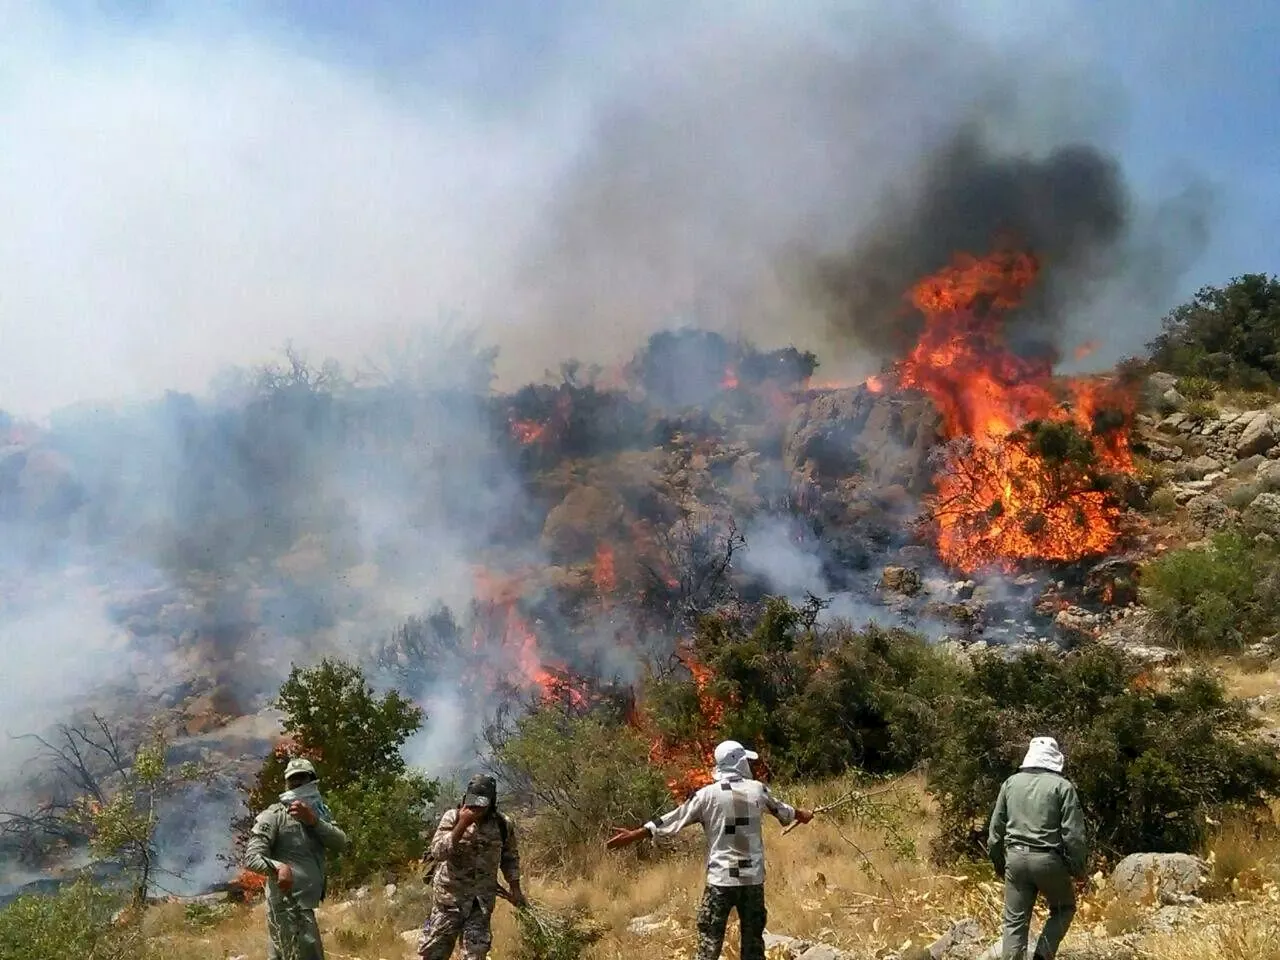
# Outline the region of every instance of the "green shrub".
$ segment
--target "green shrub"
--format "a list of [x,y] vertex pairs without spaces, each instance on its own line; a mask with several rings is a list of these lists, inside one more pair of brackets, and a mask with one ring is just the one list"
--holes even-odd
[[1111,648],[1095,646],[1063,657],[1038,651],[1009,661],[993,654],[977,658],[929,770],[930,787],[940,804],[942,827],[934,852],[941,858],[975,854],[1001,782],[1015,771],[1031,736],[1055,735],[1067,755],[1067,774],[1079,787],[1096,854],[1112,859],[1137,851],[1195,851],[1202,847],[1209,818],[1228,808],[1258,807],[1280,787],[1280,765],[1275,752],[1252,736],[1257,723],[1239,701],[1229,701],[1218,681],[1204,671],[1173,678],[1167,690],[1146,682],[1141,667]]
[[1153,493],[1148,502],[1150,510],[1160,516],[1169,517],[1175,514],[1178,508],[1177,498],[1174,490],[1168,486],[1162,486]]
[[1194,424],[1202,424],[1218,418],[1220,414],[1219,409],[1210,402],[1197,400],[1189,402],[1183,411],[1188,420]]
[[[437,794],[437,783],[407,769],[399,748],[422,726],[423,711],[393,690],[378,698],[358,667],[327,659],[309,670],[294,667],[273,704],[283,712],[287,743],[268,757],[248,795],[248,807],[253,815],[275,802],[283,787],[283,770],[291,756],[305,756],[316,764],[321,791],[337,822],[351,840],[347,850],[333,858],[329,875],[332,890],[343,890],[422,857],[424,851],[423,816]],[[247,830],[249,821],[237,824]]]
[[62,960],[73,957],[79,960],[124,960],[138,956],[136,928],[125,924],[113,924],[112,917],[124,902],[124,898],[95,887],[85,880],[62,888],[54,895],[23,895],[0,910],[0,956],[7,960]]
[[1177,391],[1190,401],[1213,401],[1217,391],[1217,385],[1209,378],[1194,376],[1185,376],[1178,379],[1176,387]]
[[922,760],[939,733],[945,700],[958,686],[960,668],[909,631],[871,626],[859,631],[845,626],[824,630],[814,629],[812,613],[773,598],[754,627],[722,614],[704,618],[695,637],[694,652],[711,671],[710,692],[722,706],[716,735],[767,745],[771,771],[782,777],[827,777],[855,768],[874,774],[904,771]]
[[1269,553],[1238,533],[1219,533],[1208,546],[1169,551],[1146,565],[1141,572],[1141,599],[1152,612],[1153,622],[1167,644],[1191,649],[1218,650],[1234,649],[1273,630],[1280,604]]
[[1264,389],[1280,377],[1280,279],[1259,274],[1249,274],[1234,278],[1224,287],[1205,286],[1188,302],[1176,308],[1164,318],[1162,334],[1149,345],[1154,366],[1185,376],[1202,378],[1244,389]]
[[496,738],[494,761],[512,795],[512,801],[528,808],[535,817],[523,827],[521,843],[538,862],[556,865],[573,864],[585,855],[594,855],[615,826],[643,823],[672,806],[671,794],[659,770],[649,762],[649,743],[619,718],[608,713],[582,713],[549,702],[519,718]]

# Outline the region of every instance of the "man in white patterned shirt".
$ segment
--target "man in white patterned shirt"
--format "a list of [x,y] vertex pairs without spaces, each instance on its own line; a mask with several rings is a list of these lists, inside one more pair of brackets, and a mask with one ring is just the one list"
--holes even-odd
[[765,870],[762,831],[763,816],[767,812],[785,826],[793,822],[808,823],[812,818],[812,811],[796,809],[772,796],[764,784],[751,778],[750,761],[759,757],[735,741],[725,741],[715,749],[715,782],[693,793],[683,805],[638,829],[621,831],[607,842],[607,847],[614,850],[648,837],[671,836],[693,823],[702,823],[707,839],[707,881],[697,920],[699,939],[697,960],[719,960],[728,919],[735,907],[739,917],[742,960],[765,960],[764,935],[767,914],[764,897]]

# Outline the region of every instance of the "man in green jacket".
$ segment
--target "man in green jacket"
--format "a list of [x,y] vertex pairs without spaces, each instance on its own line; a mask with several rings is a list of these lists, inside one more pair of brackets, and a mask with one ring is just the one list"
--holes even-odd
[[1074,880],[1086,877],[1088,850],[1083,813],[1075,786],[1063,776],[1064,758],[1055,739],[1047,737],[1033,738],[1019,770],[1002,784],[991,818],[988,848],[992,864],[1004,880],[1003,960],[1025,960],[1032,914],[1038,893],[1044,895],[1050,911],[1035,948],[1035,960],[1053,960],[1075,914]]
[[289,761],[285,771],[286,792],[256,818],[247,843],[244,864],[248,870],[267,876],[268,960],[324,960],[324,950],[314,912],[326,893],[326,851],[340,851],[347,846],[347,835],[332,822],[332,817],[319,792],[315,768],[308,760],[296,758]]

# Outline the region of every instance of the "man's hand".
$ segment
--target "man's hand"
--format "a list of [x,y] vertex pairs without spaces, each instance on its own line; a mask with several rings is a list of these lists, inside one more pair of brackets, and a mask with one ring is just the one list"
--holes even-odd
[[615,828],[615,835],[606,842],[606,848],[611,850],[626,847],[648,836],[650,831],[643,827],[633,829]]
[[795,814],[795,821],[800,824],[806,824],[812,821],[814,816],[813,811],[806,809],[796,809]]
[[288,806],[288,812],[290,816],[307,826],[315,826],[318,821],[318,818],[314,810],[308,805],[301,801],[295,800]]
[[459,841],[470,827],[478,821],[479,815],[476,810],[466,807],[462,807],[458,812],[458,816],[451,832],[451,840],[455,842]]
[[292,869],[288,863],[279,863],[276,869],[276,876],[277,884],[284,893],[289,893],[292,888],[294,878]]

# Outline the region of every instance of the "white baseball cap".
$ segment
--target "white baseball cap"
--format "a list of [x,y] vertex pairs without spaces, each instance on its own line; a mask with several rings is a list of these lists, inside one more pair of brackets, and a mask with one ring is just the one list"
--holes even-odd
[[758,760],[758,753],[748,750],[737,741],[729,740],[721,742],[715,749],[714,754],[715,763],[719,765],[727,761],[736,762],[742,756],[749,760]]

